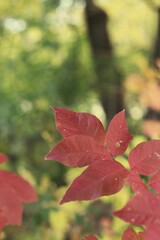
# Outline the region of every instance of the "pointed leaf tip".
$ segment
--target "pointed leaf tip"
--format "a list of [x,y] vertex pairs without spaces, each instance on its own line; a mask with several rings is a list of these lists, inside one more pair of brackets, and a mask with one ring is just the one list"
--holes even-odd
[[105,196],[114,194],[121,190],[124,184],[128,174],[128,171],[119,163],[113,160],[106,160],[102,161],[96,161],[94,162],[86,169],[84,171],[80,176],[76,178],[66,192],[62,200],[61,199],[61,204],[72,201],[81,200],[93,200],[98,198],[102,196]]
[[86,166],[97,160],[102,160],[111,159],[109,153],[106,148],[102,145],[96,142],[92,137],[81,135],[76,135],[65,138],[52,148],[50,152],[45,156],[45,160],[55,160],[67,166],[76,167],[81,167]]
[[131,134],[129,133],[125,116],[125,110],[122,110],[122,111],[115,115],[111,121],[108,128],[105,139],[105,142],[111,154],[115,157],[120,155],[124,153],[126,150],[129,144],[132,139],[133,138]]
[[102,144],[104,144],[105,135],[105,131],[103,126],[99,119],[95,116],[91,114],[82,112],[77,112],[61,108],[56,107],[52,107],[53,111],[54,109],[55,115],[56,125],[58,130],[61,134],[63,137],[67,137],[79,134],[92,137],[96,141]]

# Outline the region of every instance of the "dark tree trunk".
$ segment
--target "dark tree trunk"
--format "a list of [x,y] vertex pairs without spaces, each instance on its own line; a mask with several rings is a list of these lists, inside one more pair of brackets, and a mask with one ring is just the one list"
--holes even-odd
[[[154,46],[153,47],[153,64],[152,64],[155,69],[156,67],[156,71],[160,71],[160,7],[156,9],[158,17],[157,30],[157,32]],[[158,120],[159,122],[160,118],[160,112],[158,112],[151,108],[148,108],[147,115],[146,113],[145,119],[146,119],[149,120],[147,119]],[[160,89],[160,79],[158,74],[157,73],[157,78],[154,80],[157,81],[157,87],[159,87]],[[157,100],[158,102],[158,99]]]
[[108,30],[107,26],[109,19],[107,13],[97,6],[96,6],[92,0],[86,0],[85,14],[89,38],[92,51],[95,68],[96,76],[97,77],[96,86],[95,86],[99,93],[100,99],[108,120],[109,122],[113,116],[118,112],[123,109],[123,97],[121,79],[122,77],[115,64],[113,49]]
[[160,6],[157,10],[158,19],[157,32],[155,44],[154,48],[154,52],[153,59],[155,67],[160,70]]

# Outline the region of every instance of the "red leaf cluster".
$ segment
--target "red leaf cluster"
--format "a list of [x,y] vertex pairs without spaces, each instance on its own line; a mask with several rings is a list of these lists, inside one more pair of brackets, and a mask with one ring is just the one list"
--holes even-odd
[[[92,200],[104,196],[114,194],[121,190],[125,183],[129,184],[135,194],[122,209],[114,212],[114,215],[131,224],[143,226],[145,230],[143,233],[137,233],[130,228],[125,231],[122,238],[124,240],[159,240],[160,232],[160,196],[157,194],[160,194],[160,140],[154,140],[141,143],[131,150],[128,159],[130,170],[128,170],[120,163],[116,161],[116,157],[123,154],[127,148],[132,138],[131,134],[129,133],[125,117],[125,111],[122,111],[115,115],[110,123],[106,132],[100,121],[93,115],[86,113],[80,113],[56,107],[52,109],[55,111],[56,127],[63,137],[62,141],[52,148],[45,158],[45,160],[54,160],[71,167],[82,167],[87,166],[80,176],[76,178],[66,192],[60,204],[67,202],[78,200]],[[141,175],[148,176],[151,178],[146,185],[142,180]],[[85,238],[86,240],[98,239],[92,235]],[[154,193],[150,189],[156,191]]]
[[46,155],[45,160],[56,160],[68,166],[75,167],[79,167],[88,166],[80,176],[75,179],[62,199],[61,204],[66,202],[78,200],[91,200],[99,198],[99,197],[114,194],[122,189],[128,175],[128,170],[113,158],[125,152],[132,137],[128,131],[125,118],[125,112],[123,111],[116,115],[111,122],[106,133],[102,124],[95,116],[87,113],[79,113],[55,107],[57,108],[54,108],[57,128],[64,138],[62,141],[52,148],[50,152]]
[[[37,200],[37,197],[35,192],[31,185],[25,180],[19,176],[13,173],[4,170],[0,170],[0,230],[7,225],[19,225],[21,224],[22,216],[22,203],[25,202],[32,202]],[[3,163],[8,160],[7,156],[6,156],[2,153],[0,153],[0,163]]]

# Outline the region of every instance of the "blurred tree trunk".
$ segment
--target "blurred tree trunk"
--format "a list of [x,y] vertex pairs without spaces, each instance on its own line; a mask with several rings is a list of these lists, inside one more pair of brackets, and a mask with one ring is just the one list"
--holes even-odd
[[99,93],[101,102],[107,117],[107,120],[110,121],[114,115],[118,112],[123,109],[123,97],[122,86],[121,81],[122,77],[115,63],[113,49],[108,30],[107,26],[109,19],[107,13],[100,8],[94,4],[93,0],[86,0],[85,15],[88,33],[89,38],[92,51],[96,75],[96,86],[95,86]]
[[[157,73],[157,78],[154,80],[157,82],[157,86],[160,90],[160,78],[158,73],[160,70],[160,8],[159,6],[156,10],[157,14],[157,32],[155,40],[155,43],[153,47],[153,56],[152,60],[153,58],[152,64],[155,69],[155,71],[159,71]],[[149,120],[147,119],[158,120],[159,122],[160,118],[160,112],[153,109],[149,107],[146,115],[145,118],[145,119]],[[158,102],[158,99],[157,100]]]
[[160,6],[157,10],[158,19],[157,30],[156,41],[155,39],[154,53],[153,57],[154,65],[159,71],[160,69]]

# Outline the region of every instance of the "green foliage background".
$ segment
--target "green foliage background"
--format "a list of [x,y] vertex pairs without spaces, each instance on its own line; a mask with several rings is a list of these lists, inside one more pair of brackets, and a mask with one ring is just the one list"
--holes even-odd
[[[45,155],[49,150],[60,138],[56,131],[53,120],[53,113],[49,106],[54,105],[81,111],[87,111],[97,115],[105,124],[105,118],[95,86],[95,75],[86,29],[84,15],[84,1],[62,0],[8,0],[0,2],[0,104],[0,150],[9,155],[10,161],[4,168],[17,172],[33,184],[39,194],[39,201],[25,208],[23,224],[20,228],[8,227],[3,239],[61,240],[66,239],[76,240],[80,236],[92,230],[86,215],[89,203],[72,203],[59,207],[59,201],[69,183],[79,172],[79,170],[68,170],[57,163],[43,161]],[[109,28],[116,56],[115,60],[121,69],[125,77],[132,73],[140,72],[142,67],[150,58],[156,30],[156,15],[152,8],[142,0],[126,0],[122,1],[116,0],[96,0],[97,4],[107,11],[110,17],[110,23]],[[126,188],[116,197],[111,197],[115,208],[120,208],[128,198],[130,193]],[[112,239],[119,239],[125,224],[115,219],[113,227],[117,237]],[[134,105],[131,98],[125,107],[129,109]],[[102,201],[109,201],[108,198]]]

